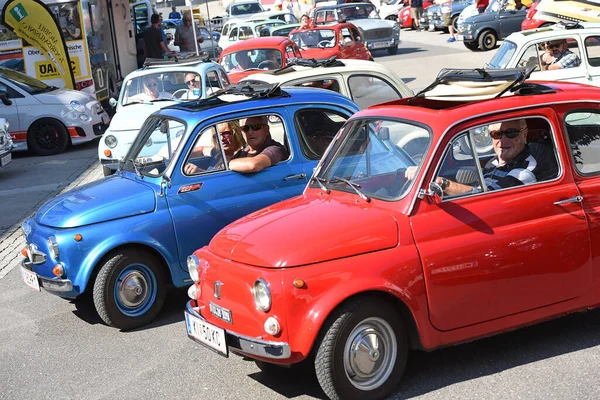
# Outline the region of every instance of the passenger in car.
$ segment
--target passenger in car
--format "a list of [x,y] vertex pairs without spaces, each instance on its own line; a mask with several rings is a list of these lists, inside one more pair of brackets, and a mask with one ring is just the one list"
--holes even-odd
[[143,83],[144,91],[130,98],[130,102],[141,102],[157,100],[162,99],[172,99],[172,94],[167,92],[158,92],[158,81],[156,76],[152,75],[144,78]]
[[541,66],[542,70],[553,70],[565,68],[570,68],[579,66],[581,64],[581,60],[578,55],[568,49],[568,44],[566,38],[545,43],[545,52],[541,57]]
[[229,168],[235,171],[244,173],[257,172],[288,158],[289,154],[287,150],[283,145],[272,139],[267,116],[258,116],[247,118],[241,127],[247,146],[236,154],[229,163]]
[[[219,139],[216,133],[212,136],[213,146],[208,149],[203,146],[196,146],[189,157],[192,158],[209,155],[215,159],[215,163],[206,170],[224,170],[226,165],[234,156],[238,152],[243,148],[244,143],[239,122],[236,120],[232,120],[225,123],[221,123],[217,124],[218,135],[220,135],[223,152],[225,155],[225,162],[222,154],[219,150]],[[189,175],[195,174],[204,170],[189,161],[184,168],[184,172]]]
[[[490,125],[489,130],[496,156],[487,162],[482,171],[485,184],[488,190],[495,190],[538,182],[538,176],[543,172],[543,168],[531,153],[527,141],[528,128],[526,121],[523,119],[507,121]],[[442,176],[435,179],[446,195],[454,195],[469,192],[480,192],[482,187],[475,187],[452,181]],[[405,173],[407,179],[412,180],[416,172],[416,167],[409,167]]]

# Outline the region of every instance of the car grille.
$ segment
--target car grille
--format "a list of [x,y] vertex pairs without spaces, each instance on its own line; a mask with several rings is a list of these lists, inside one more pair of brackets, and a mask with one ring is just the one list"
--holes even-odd
[[365,38],[368,40],[387,38],[391,36],[392,36],[392,29],[390,28],[382,28],[378,29],[374,29],[365,31]]

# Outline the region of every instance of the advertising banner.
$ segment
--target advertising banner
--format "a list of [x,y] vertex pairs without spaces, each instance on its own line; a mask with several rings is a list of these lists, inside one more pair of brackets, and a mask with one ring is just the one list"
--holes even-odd
[[[34,60],[37,54],[24,54],[27,65],[25,70],[30,71],[30,66],[35,72],[35,76],[42,79],[58,75],[62,77],[67,88],[75,89],[75,80],[72,68],[77,68],[77,61],[74,66],[70,59],[66,44],[54,15],[46,5],[37,0],[9,0],[2,11],[1,23],[16,33],[19,38],[42,50],[51,62],[41,60],[29,62],[29,55]],[[35,49],[27,49],[26,52],[35,52]],[[41,57],[42,57],[40,50],[36,50]],[[81,31],[78,35],[81,39]]]

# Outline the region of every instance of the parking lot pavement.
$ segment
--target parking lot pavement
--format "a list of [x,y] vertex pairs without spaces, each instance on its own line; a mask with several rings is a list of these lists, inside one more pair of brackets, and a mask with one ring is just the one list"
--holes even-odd
[[[20,228],[21,224],[25,221],[21,221],[7,229],[0,237],[0,280],[9,272],[20,263],[22,257],[20,252],[23,248],[25,244],[25,240]],[[85,164],[78,169],[80,173],[78,177],[60,191],[62,193],[84,184],[88,183],[103,177],[102,168],[97,158],[92,158],[89,163]]]

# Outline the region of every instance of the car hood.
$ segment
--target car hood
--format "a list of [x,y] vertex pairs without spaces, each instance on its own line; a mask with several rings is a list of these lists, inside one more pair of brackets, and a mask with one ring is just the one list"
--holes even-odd
[[36,214],[36,222],[42,225],[57,228],[71,228],[153,212],[155,208],[155,198],[154,191],[143,183],[118,175],[114,175],[107,178],[95,181],[58,196],[43,205]]
[[133,104],[125,106],[121,106],[112,118],[110,124],[109,129],[112,131],[120,131],[139,130],[146,119],[153,113],[163,108],[178,103],[174,101],[158,101],[160,102],[137,104]]
[[249,215],[231,224],[219,232],[209,244],[210,250],[221,257],[246,264],[270,268],[293,267],[342,258],[395,247],[398,243],[398,230],[396,221],[387,210],[379,209],[371,203],[361,207],[355,204],[356,196],[343,196],[344,199],[326,199],[304,196],[293,198]]
[[382,28],[391,28],[397,23],[394,21],[378,19],[359,19],[357,20],[353,20],[347,21],[352,23],[358,27],[364,30],[368,30]]
[[33,95],[37,100],[44,104],[51,105],[69,105],[73,101],[77,101],[84,105],[91,101],[95,101],[95,98],[85,93],[78,91],[66,89],[58,89],[50,92],[37,94]]
[[489,22],[495,20],[497,16],[497,13],[487,14],[489,13],[483,13],[485,14],[480,14],[473,16],[471,16],[465,19],[464,22],[465,25],[472,24],[477,24]]

